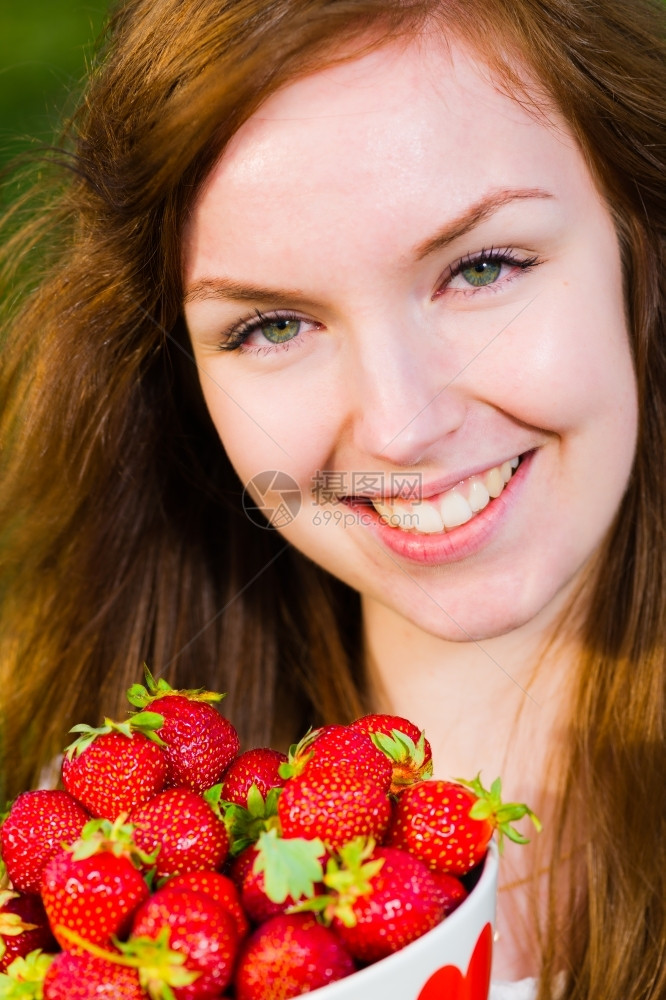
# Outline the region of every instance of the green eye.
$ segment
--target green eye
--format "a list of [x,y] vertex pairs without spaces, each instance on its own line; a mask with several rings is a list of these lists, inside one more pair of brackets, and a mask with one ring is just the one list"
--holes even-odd
[[272,343],[278,344],[283,343],[292,339],[298,334],[302,321],[295,319],[288,319],[278,319],[264,324],[259,328],[264,337]]
[[502,264],[490,261],[479,261],[469,267],[462,269],[460,273],[466,282],[476,287],[487,285],[494,283],[500,275]]

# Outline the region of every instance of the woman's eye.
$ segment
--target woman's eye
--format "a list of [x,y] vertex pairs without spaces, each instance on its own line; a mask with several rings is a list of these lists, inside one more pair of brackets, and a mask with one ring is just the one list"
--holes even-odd
[[266,323],[257,328],[262,335],[270,342],[276,344],[280,344],[292,339],[298,334],[302,324],[300,320],[292,319],[277,319]]
[[229,351],[240,349],[248,351],[264,350],[269,351],[289,344],[293,341],[300,343],[305,333],[317,328],[319,324],[306,320],[295,314],[281,314],[265,315],[258,311],[254,315],[227,332],[219,346],[220,350]]
[[500,263],[488,261],[479,261],[471,266],[464,268],[459,272],[461,277],[469,284],[476,287],[492,284],[496,281],[500,274],[502,267]]
[[442,291],[449,289],[455,291],[472,292],[476,289],[497,285],[502,286],[520,273],[528,270],[542,261],[536,256],[525,258],[519,256],[514,250],[485,251],[474,258],[466,257],[454,266],[444,284]]

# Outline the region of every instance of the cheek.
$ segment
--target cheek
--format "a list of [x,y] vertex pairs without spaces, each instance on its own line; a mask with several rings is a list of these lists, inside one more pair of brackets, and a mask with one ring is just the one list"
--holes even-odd
[[331,406],[327,406],[322,391],[308,384],[306,380],[291,388],[289,377],[284,377],[279,383],[267,377],[248,380],[244,378],[229,382],[202,377],[202,388],[206,404],[223,446],[241,481],[245,483],[259,473],[269,470],[284,471],[298,482],[304,492],[310,490],[311,478],[317,470],[326,467],[333,447],[335,416]]
[[563,282],[558,286],[543,290],[521,317],[497,341],[497,348],[484,362],[487,376],[503,372],[500,406],[527,424],[560,434],[583,432],[590,426],[614,426],[621,435],[634,439],[637,397],[634,371],[622,300],[614,286],[598,293]]

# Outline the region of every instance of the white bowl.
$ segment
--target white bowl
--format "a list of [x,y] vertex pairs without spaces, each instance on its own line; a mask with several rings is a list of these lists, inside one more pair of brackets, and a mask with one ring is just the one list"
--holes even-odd
[[439,925],[400,951],[337,982],[312,992],[320,1000],[405,1000],[488,1000],[497,891],[498,857],[496,845],[491,843],[479,880],[463,903]]

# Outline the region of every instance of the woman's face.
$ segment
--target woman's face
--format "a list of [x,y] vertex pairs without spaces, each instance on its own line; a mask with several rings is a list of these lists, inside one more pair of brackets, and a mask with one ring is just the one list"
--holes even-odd
[[427,631],[451,639],[498,635],[525,624],[550,607],[583,570],[608,530],[628,481],[634,453],[637,421],[635,384],[624,311],[620,256],[612,219],[571,136],[558,119],[533,116],[495,88],[487,72],[464,48],[431,40],[391,46],[293,83],[272,97],[236,134],[195,202],[185,239],[186,317],[205,399],[225,449],[245,485],[261,471],[285,471],[303,492],[300,512],[281,531],[296,547],[372,601],[378,601]]

